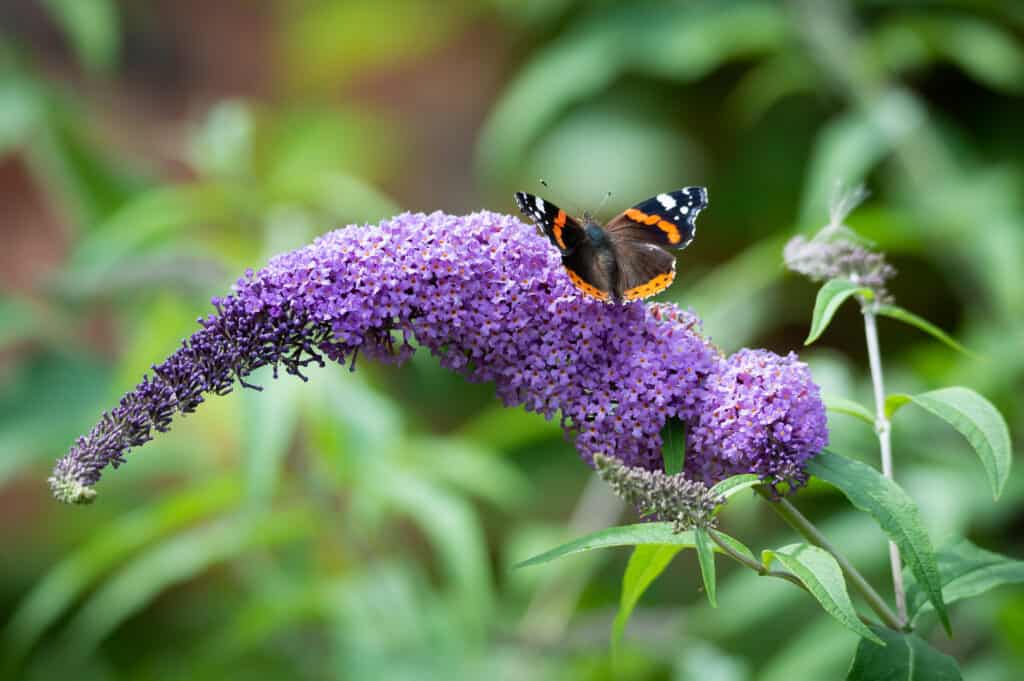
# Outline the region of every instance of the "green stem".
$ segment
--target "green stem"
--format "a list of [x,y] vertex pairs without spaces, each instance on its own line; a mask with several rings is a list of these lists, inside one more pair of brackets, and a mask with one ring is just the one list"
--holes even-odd
[[719,538],[716,531],[709,529],[708,534],[717,545],[728,555],[738,562],[750,568],[755,571],[760,575],[780,578],[789,581],[807,592],[808,590],[806,586],[798,577],[787,571],[781,570],[774,570],[767,568],[761,563],[737,551],[726,542]]
[[763,487],[757,487],[758,493],[767,500],[778,515],[811,543],[829,552],[836,560],[851,585],[864,599],[871,608],[888,627],[901,632],[905,627],[900,618],[844,555],[835,548],[814,524],[785,499],[775,500]]

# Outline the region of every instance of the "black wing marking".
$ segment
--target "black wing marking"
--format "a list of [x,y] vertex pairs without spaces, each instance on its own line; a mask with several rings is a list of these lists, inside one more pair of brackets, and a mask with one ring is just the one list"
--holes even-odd
[[708,204],[707,190],[703,187],[687,187],[676,191],[660,194],[640,203],[618,215],[609,222],[606,228],[614,240],[629,240],[647,242],[670,248],[684,248],[692,242],[696,232],[696,217]]
[[540,197],[523,192],[515,192],[515,202],[522,213],[541,226],[544,232],[563,255],[571,253],[585,240],[585,234],[583,226],[574,218],[570,216],[563,210]]

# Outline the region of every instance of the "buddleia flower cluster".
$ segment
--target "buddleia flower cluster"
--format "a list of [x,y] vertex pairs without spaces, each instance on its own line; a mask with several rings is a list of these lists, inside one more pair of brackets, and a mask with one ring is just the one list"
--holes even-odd
[[859,242],[859,237],[845,225],[845,219],[867,196],[866,190],[861,186],[845,192],[838,184],[830,206],[830,222],[811,239],[801,236],[794,237],[786,244],[783,254],[786,266],[791,270],[802,274],[814,281],[821,282],[836,278],[847,279],[873,290],[876,300],[886,302],[891,298],[886,288],[887,281],[896,275],[896,269],[886,261],[884,254],[870,250]]
[[[376,225],[331,231],[304,248],[277,256],[265,267],[242,277],[228,296],[214,300],[214,312],[199,320],[200,328],[138,384],[58,461],[49,484],[59,500],[88,502],[105,467],[122,465],[127,452],[169,428],[175,416],[192,412],[211,394],[226,394],[236,385],[253,387],[246,377],[265,365],[302,378],[308,368],[333,362],[355,367],[359,357],[402,364],[417,350],[437,355],[442,365],[475,382],[491,382],[504,405],[518,405],[559,422],[587,464],[602,454],[635,469],[658,470],[662,465],[660,432],[669,417],[697,427],[714,422],[727,429],[728,418],[720,407],[730,363],[701,333],[698,318],[671,305],[607,304],[582,296],[569,282],[556,251],[533,228],[505,215],[481,212],[465,216],[404,214]],[[736,438],[703,438],[693,462],[705,482],[714,479],[714,471],[733,469],[708,462],[735,459]],[[779,417],[771,400],[756,402],[772,413],[756,421],[771,426],[775,437],[784,435],[790,419],[820,403],[815,390],[785,396],[791,407]],[[781,375],[765,386],[794,383],[785,377],[800,368],[785,362],[775,365]],[[749,438],[750,446],[768,446],[769,439]],[[787,451],[771,445],[765,452]]]

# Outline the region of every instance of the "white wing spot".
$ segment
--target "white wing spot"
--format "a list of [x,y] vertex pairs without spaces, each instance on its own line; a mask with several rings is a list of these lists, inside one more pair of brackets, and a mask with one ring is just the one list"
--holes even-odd
[[656,196],[656,200],[662,205],[665,210],[670,210],[675,207],[677,203],[673,197],[668,194],[663,193]]
[[538,196],[539,197],[535,197],[535,203],[539,212],[542,214],[544,213],[544,200]]
[[685,215],[689,213],[689,206],[685,205],[683,205],[682,207],[681,205],[679,212],[683,215]]

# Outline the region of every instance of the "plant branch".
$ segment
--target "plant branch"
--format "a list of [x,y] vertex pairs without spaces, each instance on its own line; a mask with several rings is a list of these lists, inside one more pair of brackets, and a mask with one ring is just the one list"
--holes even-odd
[[737,551],[731,546],[720,538],[715,530],[709,530],[708,534],[717,545],[728,555],[738,562],[752,569],[760,575],[780,578],[790,582],[796,585],[807,592],[808,590],[806,586],[798,577],[787,571],[783,570],[774,570],[766,567],[760,562],[754,559]]
[[[873,307],[862,302],[862,309],[870,369],[873,384],[876,413],[875,429],[879,440],[883,475],[890,480],[894,479],[891,446],[891,425],[885,410],[885,393],[875,313]],[[902,563],[899,549],[895,543],[890,540],[889,545],[890,559],[896,605],[901,622],[907,622],[907,611],[905,591],[902,572]]]
[[895,630],[904,630],[904,622],[891,608],[849,560],[833,546],[817,527],[789,502],[784,499],[776,500],[762,487],[756,487],[758,493],[767,500],[778,515],[811,543],[829,552],[836,560],[851,585],[864,599],[871,608],[887,626]]

